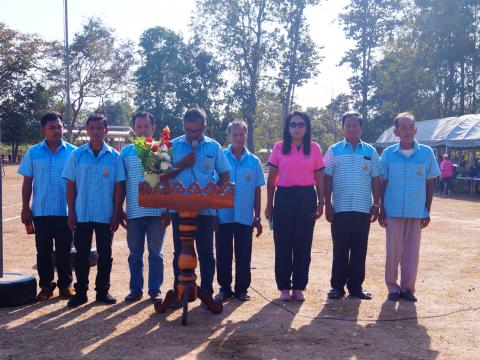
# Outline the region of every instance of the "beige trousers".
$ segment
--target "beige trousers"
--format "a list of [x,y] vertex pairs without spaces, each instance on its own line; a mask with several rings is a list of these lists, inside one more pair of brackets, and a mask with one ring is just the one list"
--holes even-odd
[[[415,284],[418,270],[421,230],[420,219],[408,218],[391,218],[387,218],[386,239],[386,256],[385,279],[389,294],[390,293],[409,290],[415,294]],[[399,264],[401,269],[400,286],[398,283],[398,270]]]

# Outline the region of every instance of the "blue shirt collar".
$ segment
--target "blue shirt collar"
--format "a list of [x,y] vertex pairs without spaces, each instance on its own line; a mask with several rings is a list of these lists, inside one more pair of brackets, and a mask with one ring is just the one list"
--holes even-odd
[[[185,134],[178,137],[178,141],[186,144],[190,146],[191,146],[191,144],[188,140]],[[205,142],[205,143],[209,141],[210,140],[207,136],[203,135],[199,142],[198,146],[199,146]]]
[[[104,142],[103,143],[103,147],[99,154],[98,154],[97,158],[100,158],[103,154],[107,152],[112,153],[112,148]],[[88,152],[93,156],[94,156],[93,151],[90,145],[90,142],[88,142],[83,150]]]
[[[419,148],[419,145],[416,139],[414,139],[413,144],[413,154],[417,152]],[[401,143],[398,143],[394,145],[393,152],[400,152],[401,149],[400,144]]]
[[[240,160],[241,161],[245,158],[250,156],[251,154],[251,152],[246,148],[248,147],[244,146],[244,151]],[[236,159],[233,153],[233,148],[230,144],[227,148],[228,154],[235,158]]]
[[[49,147],[48,146],[47,140],[45,139],[44,139],[41,144],[41,146],[42,146],[48,150],[49,151],[51,151]],[[66,148],[66,145],[62,138],[60,145],[57,149],[57,153],[60,148]]]
[[[344,148],[348,146],[349,144],[353,149],[353,146],[345,139],[343,139],[342,142]],[[363,141],[360,139],[359,140],[359,144],[358,142],[357,146],[363,147]]]

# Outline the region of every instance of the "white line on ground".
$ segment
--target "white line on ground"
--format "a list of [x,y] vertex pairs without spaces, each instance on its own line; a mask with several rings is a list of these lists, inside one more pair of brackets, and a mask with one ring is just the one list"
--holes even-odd
[[22,216],[14,216],[16,217],[6,218],[8,219],[3,219],[2,222],[4,222],[20,218]]

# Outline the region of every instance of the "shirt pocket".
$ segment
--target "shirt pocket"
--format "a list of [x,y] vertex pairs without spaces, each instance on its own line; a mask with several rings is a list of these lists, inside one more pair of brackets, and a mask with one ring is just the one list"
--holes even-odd
[[426,172],[426,168],[425,164],[421,163],[409,163],[407,166],[407,176],[408,180],[413,181],[418,181],[420,180],[425,181],[427,176]]
[[356,166],[358,169],[358,173],[363,175],[370,176],[371,171],[372,161],[367,159],[364,159],[366,158],[362,156],[358,156],[355,160]]
[[197,161],[199,161],[198,167],[203,174],[207,175],[213,174],[213,173],[215,169],[215,156],[212,154],[207,153],[199,157]]
[[255,180],[255,169],[254,169],[250,167],[240,167],[237,169],[236,180],[236,184],[238,184],[238,186],[246,187],[250,187],[255,185],[256,181]]

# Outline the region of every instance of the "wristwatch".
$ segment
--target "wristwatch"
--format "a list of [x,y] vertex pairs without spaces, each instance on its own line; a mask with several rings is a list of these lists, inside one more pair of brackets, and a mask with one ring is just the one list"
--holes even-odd
[[261,221],[261,217],[255,217],[254,220],[256,222],[260,222]]

